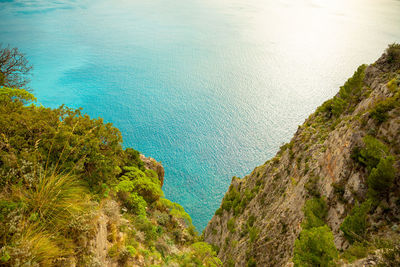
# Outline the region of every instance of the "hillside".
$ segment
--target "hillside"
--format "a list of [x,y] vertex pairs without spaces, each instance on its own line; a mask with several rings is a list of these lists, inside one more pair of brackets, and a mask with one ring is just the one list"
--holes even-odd
[[357,266],[382,265],[393,266],[400,264],[399,238],[400,234],[400,82],[400,45],[392,44],[376,62],[368,66],[362,65],[342,87],[336,96],[322,104],[298,129],[290,143],[283,145],[276,156],[243,178],[233,177],[232,182],[218,209],[204,231],[204,239],[215,247],[225,266],[300,266],[324,266],[353,264]]
[[220,266],[221,264],[210,245],[201,241],[188,215],[180,205],[164,198],[162,189],[164,174],[163,166],[151,158],[147,158],[132,148],[123,149],[121,135],[118,129],[100,119],[93,119],[77,110],[62,107],[53,109],[33,104],[35,100],[34,96],[26,90],[6,87],[15,80],[21,81],[24,77],[13,77],[2,71],[0,85],[0,266],[206,266]]

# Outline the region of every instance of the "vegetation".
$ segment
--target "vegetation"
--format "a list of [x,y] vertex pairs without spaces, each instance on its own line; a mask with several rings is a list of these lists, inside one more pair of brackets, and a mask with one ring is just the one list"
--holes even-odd
[[[0,214],[0,265],[19,266],[23,264],[31,266],[65,266],[69,257],[74,256],[77,266],[93,266],[100,264],[87,245],[96,237],[98,221],[107,216],[107,239],[110,246],[107,253],[109,260],[117,261],[121,265],[128,265],[139,257],[143,258],[146,266],[157,264],[162,265],[173,264],[181,266],[222,266],[211,246],[201,242],[189,216],[180,205],[163,198],[160,180],[156,172],[144,168],[139,152],[131,148],[122,149],[122,139],[119,130],[99,119],[94,119],[82,114],[80,109],[74,110],[63,106],[53,109],[35,105],[35,97],[29,92],[23,89],[6,87],[5,85],[20,86],[26,83],[30,68],[22,54],[15,49],[6,48],[0,51],[0,72],[1,76],[0,93]],[[12,74],[5,72],[2,64],[13,64],[17,66]],[[11,61],[3,60],[7,52],[11,57]]]
[[363,82],[365,74],[366,65],[361,65],[357,70],[352,77],[347,80],[345,84],[341,87],[339,92],[336,96],[329,100],[325,102],[317,109],[316,113],[319,114],[323,113],[327,119],[340,116],[344,111],[350,107],[352,103],[357,102],[362,92]]
[[367,168],[369,170],[370,170],[376,167],[381,159],[388,155],[389,151],[388,147],[385,145],[380,141],[373,137],[369,135],[368,135],[363,138],[364,143],[364,147],[360,149],[361,148],[355,148],[355,152],[354,150],[353,153],[352,157]]
[[314,197],[314,198],[307,200],[303,208],[304,214],[304,219],[302,225],[302,231],[299,237],[295,242],[293,262],[294,262],[295,266],[331,266],[333,260],[337,258],[338,253],[333,241],[333,234],[330,228],[326,225],[325,220],[327,213],[327,205],[325,199],[318,197]]
[[293,263],[294,261],[295,266],[332,266],[333,259],[336,259],[338,254],[335,246],[333,240],[333,236],[332,232],[328,226],[324,225],[325,226],[315,227],[310,229],[306,229],[302,231],[299,238],[295,241]]
[[356,205],[342,223],[340,227],[344,234],[347,239],[352,243],[356,241],[360,242],[364,241],[365,236],[367,227],[367,216],[371,208],[372,202],[370,199],[360,205]]
[[393,185],[396,173],[396,171],[393,165],[395,161],[394,157],[390,156],[385,158],[381,158],[377,166],[372,169],[367,181],[369,192],[372,196],[376,197],[383,196],[390,191]]
[[303,221],[302,225],[303,229],[310,229],[315,227],[319,227],[325,225],[325,218],[327,214],[327,206],[326,201],[322,198],[313,198],[308,200],[307,200],[304,206],[304,214],[305,218]]
[[30,80],[29,78],[32,67],[28,62],[24,54],[17,49],[19,48],[3,47],[0,43],[0,86],[10,87],[15,88],[24,88],[28,84]]
[[390,44],[389,46],[386,50],[387,56],[387,60],[389,64],[393,64],[395,67],[400,68],[400,44],[396,43],[392,43],[394,44]]

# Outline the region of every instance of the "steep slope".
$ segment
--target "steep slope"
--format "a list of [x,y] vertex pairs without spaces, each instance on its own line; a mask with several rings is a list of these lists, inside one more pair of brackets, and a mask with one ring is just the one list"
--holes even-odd
[[[399,158],[400,154],[400,107],[399,102],[400,86],[400,46],[395,44],[390,46],[374,64],[360,66],[353,77],[349,79],[334,98],[327,101],[299,127],[290,143],[284,145],[273,159],[258,167],[250,174],[241,179],[234,177],[228,191],[222,201],[221,206],[216,212],[204,231],[205,241],[214,245],[219,251],[218,256],[226,266],[283,266],[290,264],[295,254],[295,266],[326,266],[320,260],[344,264],[378,249],[376,238],[393,240],[399,233],[397,226],[400,220]],[[321,241],[312,239],[313,230],[322,231],[326,236],[327,249],[313,260],[305,257],[303,244],[312,255],[312,242],[322,246],[322,233],[316,235]],[[354,253],[359,246],[362,253]],[[335,247],[329,244],[333,238]],[[341,253],[339,258],[335,248]],[[322,228],[327,224],[330,228]]]
[[80,110],[74,110],[64,107],[52,109],[34,105],[34,95],[22,89],[9,88],[0,83],[0,266],[199,266],[220,266],[221,262],[216,258],[211,246],[201,241],[195,230],[190,217],[180,205],[164,198],[162,189],[164,170],[160,163],[151,158],[147,158],[131,148],[123,149],[121,133],[109,123],[103,123],[102,119],[92,119],[87,115],[82,115]]

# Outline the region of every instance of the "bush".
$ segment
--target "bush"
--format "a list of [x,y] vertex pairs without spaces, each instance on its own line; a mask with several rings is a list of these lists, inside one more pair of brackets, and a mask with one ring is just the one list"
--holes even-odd
[[345,218],[340,227],[346,238],[352,243],[356,241],[362,242],[364,238],[367,226],[367,216],[371,208],[372,202],[370,199],[360,205],[356,205],[352,210],[349,215]]
[[206,266],[213,267],[222,266],[222,263],[218,258],[215,251],[214,251],[212,246],[207,243],[203,242],[197,242],[191,245],[191,247],[192,251],[185,257],[181,263],[181,266]]
[[135,166],[128,166],[130,167],[125,166],[123,169],[125,173],[120,178],[121,180],[116,187],[116,192],[134,192],[138,194],[149,203],[151,203],[159,199],[163,194],[160,186],[160,182],[156,176],[154,176],[152,172],[148,172],[152,177],[147,176],[145,172],[143,172]]
[[386,145],[385,145],[374,137],[368,135],[363,138],[363,140],[365,145],[359,152],[359,154],[358,161],[366,166],[368,170],[371,170],[377,166],[381,158],[385,157],[389,152],[389,150]]
[[163,206],[167,209],[169,210],[169,214],[174,217],[180,219],[182,219],[188,227],[192,225],[192,220],[190,216],[184,209],[180,204],[172,202],[169,200],[164,198],[160,198],[160,201]]
[[314,177],[310,177],[308,181],[306,183],[304,187],[309,195],[315,197],[320,197],[320,194],[318,186],[319,177],[318,177],[312,176]]
[[387,57],[387,62],[390,64],[394,64],[395,66],[400,68],[400,44],[396,43],[392,43],[394,44],[390,44],[388,48],[386,49]]
[[365,75],[365,71],[366,65],[360,65],[352,77],[348,79],[344,85],[340,89],[339,94],[331,99],[324,102],[317,110],[317,114],[321,113],[325,113],[327,118],[329,118],[333,116],[338,117],[345,111],[347,106],[352,102],[353,102],[359,98],[363,84],[363,82]]
[[370,117],[377,121],[378,123],[382,123],[386,121],[388,118],[389,117],[388,114],[389,111],[396,107],[396,100],[393,98],[389,98],[387,99],[382,101],[375,105],[375,106],[370,113]]
[[383,251],[382,258],[383,258],[382,262],[380,262],[379,266],[389,267],[394,266],[400,266],[400,239],[396,238],[389,247],[383,249]]
[[373,196],[385,195],[389,191],[393,185],[396,173],[396,169],[393,166],[395,160],[393,156],[388,156],[388,157],[380,159],[379,163],[376,168],[373,168],[367,180],[368,185],[369,189],[369,193]]
[[308,266],[312,267],[315,266],[329,266],[332,261],[337,258],[338,253],[334,244],[334,240],[332,232],[329,227],[325,225],[326,226],[316,227],[302,231],[299,238],[295,241],[294,250],[294,255],[293,259],[294,265],[299,267]]
[[235,187],[232,187],[223,199],[221,206],[222,209],[229,211],[233,208],[231,207],[235,208],[240,202],[240,194]]
[[343,253],[342,257],[351,263],[356,260],[361,258],[365,258],[368,254],[370,249],[369,248],[369,247],[362,243],[356,242],[351,246]]
[[327,205],[325,200],[321,198],[313,198],[308,200],[307,200],[305,204],[303,209],[304,211],[304,216],[305,218],[302,224],[303,229],[310,229],[314,227],[319,227],[324,225],[325,224],[325,220],[327,213]]
[[232,233],[234,233],[236,231],[235,226],[235,220],[236,219],[232,218],[228,220],[227,225],[228,230]]
[[256,241],[258,237],[259,231],[256,227],[249,227],[249,233],[250,243],[252,243]]

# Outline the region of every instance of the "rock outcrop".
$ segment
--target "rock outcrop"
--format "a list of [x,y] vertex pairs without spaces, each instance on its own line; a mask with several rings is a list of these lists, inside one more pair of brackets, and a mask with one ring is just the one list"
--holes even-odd
[[152,170],[156,172],[161,183],[161,188],[163,185],[165,172],[164,168],[161,163],[150,157],[147,157],[142,154],[140,154],[140,158],[144,164],[144,166],[147,170],[148,169]]

